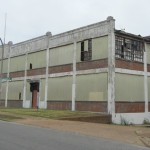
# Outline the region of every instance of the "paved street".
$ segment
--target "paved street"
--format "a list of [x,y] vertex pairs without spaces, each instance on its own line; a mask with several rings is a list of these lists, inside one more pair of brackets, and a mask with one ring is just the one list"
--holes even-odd
[[12,123],[11,123],[0,121],[0,150],[149,150],[149,148],[140,147],[113,141],[109,140],[91,137],[73,133],[67,132],[58,131],[56,130],[37,127],[23,125]]

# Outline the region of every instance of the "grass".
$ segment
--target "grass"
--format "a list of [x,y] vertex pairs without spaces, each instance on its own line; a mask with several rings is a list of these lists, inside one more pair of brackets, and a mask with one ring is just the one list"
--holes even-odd
[[0,114],[0,120],[7,121],[11,121],[19,119],[23,119],[20,117],[14,116],[6,114]]
[[18,117],[29,116],[40,117],[52,119],[60,119],[65,118],[80,117],[94,116],[98,115],[98,113],[86,112],[74,111],[76,112],[68,111],[54,110],[38,109],[40,110],[32,109],[0,109],[0,120],[1,118],[1,113],[6,115],[6,117],[10,115],[11,113],[11,117],[13,115],[15,117],[20,116]]

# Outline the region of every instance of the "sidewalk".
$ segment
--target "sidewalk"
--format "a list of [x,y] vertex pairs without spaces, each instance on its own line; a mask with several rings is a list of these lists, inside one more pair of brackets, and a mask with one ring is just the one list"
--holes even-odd
[[37,118],[33,117],[33,118],[30,117],[22,120],[18,120],[15,122],[25,124],[38,126],[42,127],[55,129],[65,131],[69,131],[81,134],[102,138],[113,139],[111,140],[120,141],[126,143],[128,143],[143,146],[150,147],[150,127],[132,126],[127,126],[111,125],[107,124],[91,123],[74,121],[58,120],[53,120],[42,118]]

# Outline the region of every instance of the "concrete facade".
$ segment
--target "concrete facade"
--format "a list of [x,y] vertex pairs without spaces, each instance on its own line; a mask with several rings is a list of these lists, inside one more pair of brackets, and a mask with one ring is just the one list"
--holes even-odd
[[[150,121],[150,51],[150,38],[138,36],[121,31],[115,30],[115,21],[113,17],[109,17],[104,21],[90,25],[57,35],[52,35],[49,31],[43,36],[23,42],[12,45],[12,44],[5,45],[3,61],[3,74],[0,76],[4,78],[1,80],[2,90],[0,94],[0,107],[9,107],[40,108],[74,110],[104,112],[112,115],[112,121],[115,123],[122,123],[122,120],[132,123],[141,124],[145,120]],[[137,116],[140,112],[140,118]],[[0,47],[0,54],[2,50]]]

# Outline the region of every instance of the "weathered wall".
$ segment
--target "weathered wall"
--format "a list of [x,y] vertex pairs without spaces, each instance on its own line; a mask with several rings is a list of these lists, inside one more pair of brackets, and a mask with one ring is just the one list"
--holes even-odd
[[[48,54],[50,55],[49,64],[51,66],[55,66],[67,64],[71,64],[73,60],[73,44],[69,44],[71,45],[67,45],[50,49],[50,53]],[[106,36],[102,37],[101,37],[94,39],[92,39],[92,60],[96,60],[106,58],[108,57],[108,37]],[[34,69],[46,67],[46,50],[42,50],[44,51],[40,51],[32,53],[28,53],[27,58],[28,62],[28,66],[27,68],[29,71],[30,67],[30,62],[32,65],[32,69]],[[25,68],[25,55],[20,55],[22,56],[12,57],[10,59],[10,72],[12,72],[23,71]],[[77,45],[77,62],[81,62],[81,42],[78,42]],[[7,73],[8,58],[3,61],[3,73]]]
[[45,51],[41,51],[33,53],[29,53],[28,56],[28,60],[27,58],[28,62],[28,69],[30,69],[30,62],[32,64],[32,68],[34,69],[39,68],[46,67],[46,51],[44,50]]
[[[79,101],[107,101],[107,73],[102,73],[100,74],[95,74],[83,75],[79,75],[78,74],[76,84],[77,82],[76,91],[76,100]],[[64,77],[54,78],[49,78],[48,84],[49,82],[48,95],[48,100],[61,101],[70,101],[72,97],[72,76],[68,76]],[[45,79],[42,79],[40,83],[40,99],[42,100],[44,99]]]
[[3,83],[2,84],[2,90],[1,99],[5,100],[6,90],[6,82],[5,82]]
[[[50,59],[50,63],[49,61],[50,66],[54,66],[66,64],[69,64],[73,62],[73,44],[69,44],[71,45],[67,45],[50,49],[50,54],[49,52],[50,57],[49,57]],[[98,38],[92,39],[92,60],[94,60],[106,58],[108,57],[108,37],[106,36],[102,37],[100,37]],[[77,62],[81,62],[81,42],[78,42],[77,45],[77,53],[76,51],[77,55],[76,54],[77,58],[76,57]]]
[[23,81],[17,81],[15,82],[9,82],[8,98],[10,100],[19,100],[19,93],[21,93],[21,100],[23,96]]
[[[2,46],[0,46],[0,56],[3,56],[2,55]],[[1,57],[0,58],[1,60]]]
[[146,44],[147,50],[147,63],[150,64],[150,44]]
[[103,59],[104,58],[108,58],[108,36],[103,36],[105,37],[96,38],[92,40],[92,60]]
[[83,75],[77,76],[77,84],[76,91],[77,91],[76,95],[76,99],[79,101],[106,101],[107,99],[107,73],[103,73],[99,74]]
[[49,62],[50,66],[54,66],[58,65],[69,64],[73,62],[72,60],[73,58],[73,44],[68,45],[59,47],[58,47],[51,49],[50,48],[50,52],[49,54],[50,56],[49,59],[50,57]]
[[127,74],[122,74],[116,73],[115,80],[115,100],[118,101],[126,101],[130,102],[143,101],[144,103],[144,76],[131,75]]
[[21,55],[23,56],[14,57],[10,59],[10,72],[13,72],[20,71],[24,70],[25,66],[25,55]]
[[72,78],[70,75],[69,77],[65,77],[53,78],[49,78],[48,83],[49,84],[48,91],[48,100],[71,100],[72,90]]
[[3,73],[7,73],[8,60],[9,59],[4,59],[3,62]]

